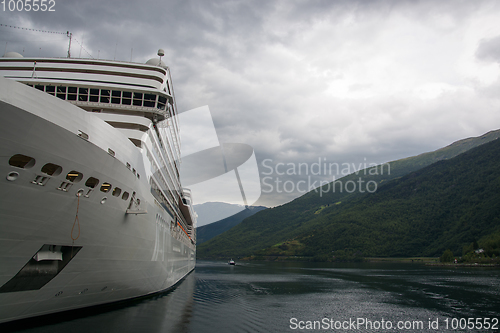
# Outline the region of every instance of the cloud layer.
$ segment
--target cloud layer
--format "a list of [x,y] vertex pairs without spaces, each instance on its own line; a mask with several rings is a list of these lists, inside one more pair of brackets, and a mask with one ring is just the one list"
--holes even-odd
[[[88,57],[86,50],[96,58],[143,62],[154,56],[158,47],[165,50],[165,62],[171,67],[178,107],[182,111],[205,105],[210,107],[220,143],[245,143],[253,147],[260,167],[266,158],[274,165],[281,163],[315,163],[321,158],[338,163],[380,163],[436,149],[464,137],[475,136],[500,127],[499,97],[500,27],[498,21],[500,6],[496,1],[271,1],[199,1],[154,1],[140,2],[114,1],[57,1],[55,13],[15,13],[2,17],[0,23],[54,31],[72,31],[78,43],[72,43],[72,56]],[[11,51],[24,52],[25,56],[66,56],[68,39],[63,35],[31,33],[0,27],[0,41]],[[279,193],[273,191],[262,195],[259,204],[277,205],[297,197],[301,192]],[[297,182],[305,176],[291,174],[282,179]],[[331,175],[319,175],[316,179],[329,179]]]

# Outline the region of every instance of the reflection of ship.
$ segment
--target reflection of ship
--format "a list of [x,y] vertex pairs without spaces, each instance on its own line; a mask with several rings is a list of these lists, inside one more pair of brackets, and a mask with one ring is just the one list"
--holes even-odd
[[192,270],[195,264],[195,215],[191,207],[190,191],[182,188],[179,179],[179,130],[176,117],[177,113],[169,69],[159,59],[152,59],[145,64],[83,59],[57,58],[50,59],[24,58],[16,53],[7,53],[0,61],[0,78],[0,269],[0,322],[139,297],[170,288]]

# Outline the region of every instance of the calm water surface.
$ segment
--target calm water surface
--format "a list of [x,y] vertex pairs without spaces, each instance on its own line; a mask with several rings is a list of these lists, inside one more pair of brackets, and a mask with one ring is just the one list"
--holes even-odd
[[264,262],[238,263],[234,267],[222,262],[198,261],[195,271],[173,290],[158,297],[147,299],[119,308],[91,314],[82,312],[79,318],[66,318],[41,326],[20,328],[22,332],[237,332],[351,331],[376,332],[500,332],[500,323],[492,330],[479,329],[474,323],[474,329],[460,329],[460,318],[500,318],[500,270],[476,268],[454,268],[430,267],[417,264],[369,264],[276,263]]

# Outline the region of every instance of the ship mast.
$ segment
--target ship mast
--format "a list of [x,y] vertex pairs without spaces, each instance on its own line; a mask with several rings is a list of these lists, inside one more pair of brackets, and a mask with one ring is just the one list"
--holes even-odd
[[67,57],[70,58],[71,55],[70,54],[71,43],[72,37],[72,32],[71,34],[68,30],[67,33],[67,37],[69,37],[68,55]]

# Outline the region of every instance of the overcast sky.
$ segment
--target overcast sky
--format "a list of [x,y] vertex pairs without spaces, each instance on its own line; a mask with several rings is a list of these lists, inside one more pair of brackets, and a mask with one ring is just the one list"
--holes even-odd
[[[220,143],[245,143],[253,147],[262,178],[268,177],[258,204],[273,206],[286,202],[304,193],[305,188],[286,191],[268,183],[289,181],[287,190],[312,175],[277,175],[302,162],[311,165],[321,159],[329,163],[381,163],[437,149],[457,140],[500,128],[500,84],[499,77],[500,47],[500,1],[233,1],[83,1],[55,0],[54,12],[0,12],[0,24],[60,32],[73,32],[72,56],[142,62],[155,56],[158,47],[165,50],[164,60],[171,69],[178,108],[181,112],[206,105],[210,108]],[[68,39],[65,35],[30,32],[1,26],[0,33],[2,51],[16,51],[27,56],[67,56]],[[331,179],[332,175],[323,173],[311,179]],[[198,202],[215,200],[201,198]]]

